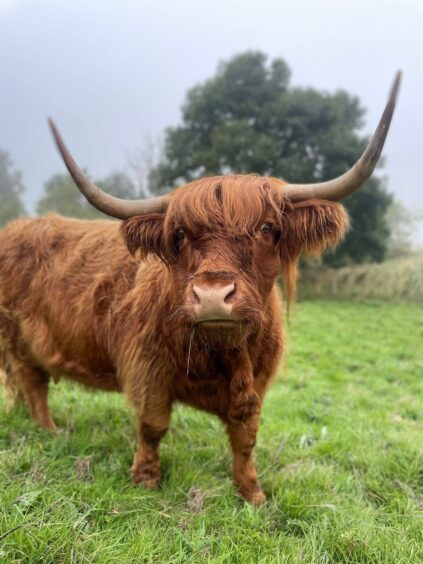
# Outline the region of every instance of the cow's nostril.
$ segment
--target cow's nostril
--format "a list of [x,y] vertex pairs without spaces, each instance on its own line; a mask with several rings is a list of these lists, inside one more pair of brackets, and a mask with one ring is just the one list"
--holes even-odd
[[201,289],[194,285],[192,288],[193,298],[194,296],[194,302],[198,304],[201,303]]
[[224,288],[228,290],[226,295],[224,297],[224,302],[228,303],[235,294],[236,291],[235,284],[231,284],[231,285]]

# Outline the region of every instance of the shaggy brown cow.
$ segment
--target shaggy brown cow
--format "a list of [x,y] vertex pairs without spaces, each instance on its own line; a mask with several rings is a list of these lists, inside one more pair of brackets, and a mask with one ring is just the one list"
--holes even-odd
[[376,133],[358,163],[341,178],[315,185],[294,186],[275,179],[251,175],[204,178],[175,190],[171,195],[146,201],[125,202],[104,194],[83,174],[69,154],[53,124],[53,134],[71,175],[88,200],[105,213],[123,219],[123,223],[66,219],[53,215],[36,219],[19,219],[9,224],[0,235],[0,358],[9,394],[25,400],[35,421],[44,428],[56,429],[47,405],[48,380],[66,377],[92,388],[125,392],[137,413],[140,443],[132,468],[133,481],[154,489],[160,481],[159,444],[168,427],[173,403],[179,401],[218,415],[227,428],[233,452],[233,478],[243,496],[256,505],[266,498],[257,481],[252,454],[264,395],[276,371],[283,347],[283,333],[278,293],[274,283],[280,268],[290,297],[295,290],[296,262],[301,251],[319,252],[336,244],[345,232],[348,216],[336,201],[358,188],[373,170],[381,151],[393,112],[399,81],[398,76]]

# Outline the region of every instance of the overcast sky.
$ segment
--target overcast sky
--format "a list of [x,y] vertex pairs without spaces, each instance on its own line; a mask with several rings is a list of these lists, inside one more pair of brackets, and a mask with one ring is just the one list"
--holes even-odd
[[359,96],[367,110],[365,133],[374,129],[383,108],[395,71],[400,67],[404,72],[403,87],[384,153],[390,189],[409,206],[423,208],[423,189],[421,180],[423,115],[422,108],[423,74],[423,0],[174,0],[0,0],[0,147],[10,153],[18,169],[22,170],[29,204],[37,200],[48,177],[63,168],[46,127],[46,116],[53,116],[78,161],[96,178],[126,167],[128,153],[140,146],[146,134],[158,135],[166,126],[179,123],[181,105],[188,88],[213,75],[219,62],[248,49],[260,49],[271,57],[283,57],[292,69],[292,84],[312,87],[331,92],[341,88]]

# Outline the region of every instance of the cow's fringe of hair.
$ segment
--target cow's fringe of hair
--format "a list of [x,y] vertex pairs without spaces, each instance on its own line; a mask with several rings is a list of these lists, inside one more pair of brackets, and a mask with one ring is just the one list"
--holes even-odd
[[252,175],[230,175],[222,177],[206,177],[182,187],[174,192],[175,197],[171,199],[166,221],[166,229],[172,229],[179,224],[196,233],[200,228],[211,229],[220,228],[230,233],[243,234],[250,234],[265,217],[266,208],[279,214],[284,205],[283,182],[273,178],[268,178]]

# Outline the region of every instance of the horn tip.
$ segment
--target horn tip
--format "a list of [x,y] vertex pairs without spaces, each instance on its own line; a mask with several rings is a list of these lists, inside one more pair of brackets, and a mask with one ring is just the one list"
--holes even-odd
[[399,89],[401,84],[403,73],[401,69],[398,69],[395,75],[391,91],[391,95],[390,97],[395,101],[397,97]]
[[[58,129],[55,123],[51,117],[48,117],[47,120],[50,131],[52,135],[57,148],[62,155],[63,158],[63,151],[66,150],[65,146]],[[66,158],[65,160],[65,165],[66,163]]]
[[54,138],[57,139],[58,135],[58,130],[56,125],[54,121],[51,117],[48,117],[47,120],[48,125],[51,132]]

